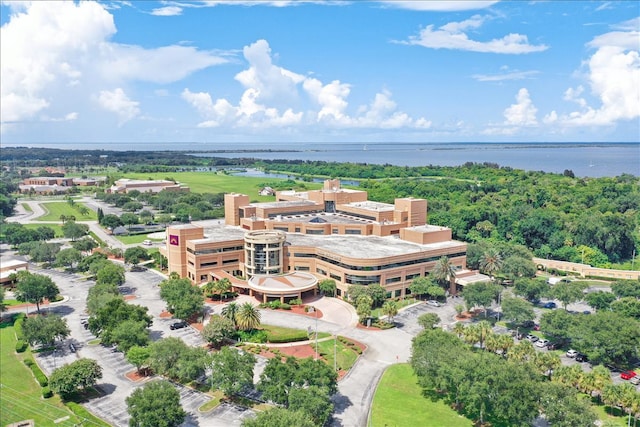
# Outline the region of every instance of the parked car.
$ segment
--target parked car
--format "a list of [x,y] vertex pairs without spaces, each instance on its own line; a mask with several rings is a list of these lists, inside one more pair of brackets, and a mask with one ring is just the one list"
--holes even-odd
[[536,331],[540,331],[540,325],[538,324],[534,324],[533,329]]
[[579,362],[588,362],[588,358],[585,354],[579,353],[578,353],[575,358],[576,361]]
[[77,352],[76,351],[76,348],[73,343],[70,343],[69,346],[69,350],[73,353]]
[[148,246],[152,246],[152,241],[147,239],[146,241],[145,239],[142,243],[143,245]]
[[635,371],[629,370],[627,371],[623,371],[620,376],[624,380],[629,380],[633,378],[637,375]]
[[557,306],[555,302],[547,302],[542,305],[542,308],[550,309],[554,309],[558,307]]
[[529,335],[526,335],[526,339],[533,343],[537,342],[540,339],[536,336],[531,334],[527,334]]
[[549,345],[549,340],[545,339],[539,339],[535,344],[537,347],[542,348],[547,347],[548,343]]
[[188,323],[185,321],[178,321],[180,322],[176,322],[170,325],[170,329],[173,330],[184,328],[188,326]]
[[559,343],[553,342],[548,342],[547,345],[547,349],[550,350],[555,350],[559,348],[560,347]]
[[442,305],[437,301],[433,300],[429,300],[425,302],[427,303],[425,304],[436,307],[440,307]]
[[631,384],[636,385],[640,384],[640,376],[634,376],[629,380]]
[[578,352],[575,350],[571,349],[567,351],[566,356],[570,358],[575,358],[577,356]]

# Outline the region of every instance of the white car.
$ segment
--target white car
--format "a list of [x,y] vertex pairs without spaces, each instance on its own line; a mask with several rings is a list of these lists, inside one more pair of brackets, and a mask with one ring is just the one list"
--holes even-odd
[[571,349],[567,351],[566,356],[570,358],[575,358],[577,356],[578,352],[575,350]]
[[550,340],[545,339],[541,339],[535,342],[535,346],[542,348],[544,348],[548,345],[549,341]]
[[436,307],[440,307],[442,305],[437,301],[433,300],[429,300],[425,302],[427,303],[425,304]]
[[636,375],[637,376],[632,377],[629,381],[631,384],[636,385],[640,384],[640,376]]

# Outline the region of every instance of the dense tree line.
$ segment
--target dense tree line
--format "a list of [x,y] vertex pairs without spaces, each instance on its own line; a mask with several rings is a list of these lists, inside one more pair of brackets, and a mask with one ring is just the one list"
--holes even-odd
[[266,170],[290,172],[299,174],[361,179],[360,188],[369,192],[369,199],[391,203],[398,197],[419,197],[429,200],[429,223],[451,227],[455,238],[471,242],[487,239],[515,242],[532,249],[537,256],[605,266],[609,263],[630,259],[637,244],[638,213],[640,209],[640,192],[639,179],[629,174],[611,178],[575,178],[572,173],[558,174],[525,171],[489,164],[468,163],[460,167],[405,167],[386,165],[300,161],[264,161],[257,164]]
[[[576,426],[591,425],[596,419],[587,402],[578,398],[574,389],[557,383],[549,382],[536,366],[535,351],[531,345],[529,351],[525,348],[521,351],[510,350],[511,356],[506,358],[489,351],[483,351],[467,344],[453,334],[437,329],[426,329],[414,339],[411,363],[426,396],[444,400],[466,416],[482,424],[488,422],[494,425],[529,426],[541,411],[553,425]],[[474,337],[470,342],[478,340]]]

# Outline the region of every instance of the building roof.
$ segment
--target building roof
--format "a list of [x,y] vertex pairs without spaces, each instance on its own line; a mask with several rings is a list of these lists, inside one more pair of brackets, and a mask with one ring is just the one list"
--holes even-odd
[[[450,248],[462,248],[467,244],[463,242],[452,240],[442,242],[426,244],[419,244],[403,240],[397,237],[391,236],[386,237],[353,235],[311,235],[286,232],[286,241],[293,246],[308,246],[317,248],[339,256],[364,259],[375,259]],[[219,242],[244,239],[244,234],[248,231],[236,226],[208,225],[204,231],[206,238],[191,241],[195,243]]]

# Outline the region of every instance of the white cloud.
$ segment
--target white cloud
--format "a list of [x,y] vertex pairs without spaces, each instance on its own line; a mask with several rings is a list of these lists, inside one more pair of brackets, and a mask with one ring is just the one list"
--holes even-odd
[[492,6],[494,4],[498,3],[499,0],[443,0],[439,1],[433,0],[413,0],[409,1],[397,0],[392,1],[382,1],[380,2],[390,7],[397,8],[421,11],[456,11],[482,9]]
[[139,46],[113,43],[109,40],[117,32],[113,17],[102,3],[93,2],[55,1],[39,2],[9,3],[11,15],[0,31],[0,62],[2,81],[0,92],[0,122],[18,122],[28,120],[50,120],[49,117],[61,117],[69,110],[80,111],[86,109],[91,101],[90,92],[103,87],[125,87],[130,80],[141,80],[162,84],[177,81],[198,70],[227,61],[218,55],[191,47],[173,45],[148,50]]
[[[339,128],[364,128],[391,129],[406,128],[425,129],[431,127],[431,122],[423,118],[414,119],[404,112],[399,111],[388,90],[376,94],[371,104],[361,107],[353,116],[347,112],[349,105],[348,100],[352,85],[336,80],[326,83],[314,77],[308,77],[273,64],[271,48],[266,40],[259,40],[243,49],[244,56],[250,67],[238,73],[235,78],[245,89],[236,107],[225,98],[214,100],[208,92],[195,93],[186,88],[182,93],[182,98],[196,109],[205,120],[197,126],[202,127],[219,127],[223,125],[249,128],[307,126],[320,126]],[[307,103],[310,108],[304,112],[295,110],[288,102]]]
[[529,44],[527,36],[515,33],[508,34],[501,38],[487,41],[481,41],[471,40],[465,32],[466,30],[479,28],[489,17],[476,15],[471,18],[464,21],[448,23],[435,30],[432,24],[423,29],[418,36],[411,36],[408,41],[400,42],[405,44],[416,45],[436,49],[449,49],[488,53],[509,54],[522,54],[536,52],[540,52],[549,48],[545,45],[535,45]]
[[513,104],[504,111],[505,121],[505,125],[525,126],[536,125],[537,121],[536,117],[537,109],[533,104],[530,98],[528,90],[525,88],[520,88],[516,97],[516,104]]
[[529,79],[534,77],[539,74],[539,71],[534,70],[526,71],[516,71],[518,70],[499,74],[490,75],[486,74],[475,74],[471,76],[476,80],[483,82],[495,82],[515,80],[520,80]]
[[183,10],[181,7],[175,6],[165,6],[167,7],[157,8],[152,10],[151,14],[157,16],[176,16],[181,15]]
[[117,114],[119,118],[119,126],[136,117],[140,114],[139,103],[130,99],[121,88],[117,88],[112,91],[107,91],[105,90],[101,91],[98,97],[98,102],[101,107],[106,110]]
[[[586,62],[588,83],[592,94],[599,102],[599,107],[590,106],[586,99],[582,98],[583,87],[579,85],[576,89],[570,88],[565,92],[565,100],[577,102],[581,109],[561,116],[558,120],[567,125],[611,126],[620,121],[634,120],[640,118],[640,33],[636,28],[626,32],[615,31],[600,35],[594,38],[587,46],[598,49]],[[620,24],[618,28],[629,28],[631,24],[640,22],[636,19]]]
[[304,76],[297,74],[278,66],[274,65],[271,58],[271,50],[266,40],[259,40],[252,44],[244,47],[243,52],[245,58],[250,64],[250,68],[241,72],[234,77],[246,88],[253,88],[259,91],[258,96],[264,100],[271,100],[277,97],[287,96],[291,97],[297,94],[296,85],[304,80]]

